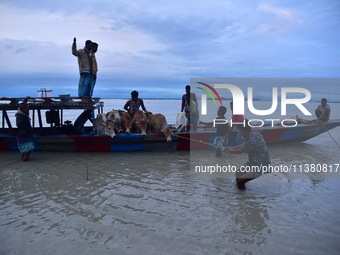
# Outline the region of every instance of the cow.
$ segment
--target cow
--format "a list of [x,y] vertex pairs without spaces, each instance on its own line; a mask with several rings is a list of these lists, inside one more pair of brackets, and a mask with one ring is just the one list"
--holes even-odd
[[106,117],[109,122],[111,120],[113,123],[115,120],[119,120],[120,118],[120,114],[118,110],[113,110],[111,111],[107,113],[106,112]]
[[187,127],[188,123],[187,118],[184,112],[179,112],[181,113],[178,113],[176,120],[176,127],[178,132],[182,131],[184,129],[186,131],[187,131]]
[[108,121],[107,121],[104,126],[104,134],[108,136],[111,136],[113,138],[116,136],[115,131],[115,127],[113,123],[114,122]]
[[98,114],[96,118],[93,121],[93,126],[94,130],[98,136],[106,134],[104,132],[104,126],[106,123],[106,114],[100,113],[102,114]]
[[143,111],[139,110],[135,112],[132,119],[132,126],[136,132],[136,133],[140,133],[144,136],[146,135],[148,120],[150,116],[153,113],[144,113]]
[[111,138],[115,137],[114,127],[112,122],[111,121],[107,121],[106,114],[102,113],[100,114],[98,114],[96,118],[93,121],[93,127],[96,132],[96,135],[99,136],[103,136],[105,135],[113,137]]
[[121,122],[121,126],[123,130],[126,134],[130,134],[132,127],[132,119],[129,113],[124,111],[119,110],[121,111],[119,111]]
[[164,134],[167,141],[167,142],[171,142],[171,132],[169,127],[168,127],[166,119],[164,115],[158,113],[158,114],[151,115],[149,119],[148,128],[150,132],[161,132]]
[[111,121],[113,124],[115,132],[122,132],[122,122],[119,110],[113,110],[107,113],[106,114],[107,121]]

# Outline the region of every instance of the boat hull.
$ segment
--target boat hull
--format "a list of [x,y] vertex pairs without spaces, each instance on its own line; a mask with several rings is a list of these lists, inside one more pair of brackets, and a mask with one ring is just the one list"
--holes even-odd
[[[160,150],[181,150],[181,139],[175,139],[171,142],[167,142],[162,134],[155,134],[144,136],[137,134],[131,134],[129,135],[119,135],[113,138],[106,136],[78,135],[64,135],[42,136],[34,136],[35,150],[42,151],[58,151],[62,152],[67,151],[138,151],[147,150],[145,151]],[[0,150],[17,150],[18,148],[15,136],[6,135],[8,136],[0,136]],[[184,139],[183,143],[188,143]]]
[[[201,149],[213,149],[212,143],[215,137],[215,131],[211,130],[202,130],[197,132],[173,133],[171,142],[167,142],[162,133],[154,133],[143,136],[139,134],[119,134],[115,137],[103,136],[67,134],[47,134],[34,136],[35,150],[46,151],[138,151],[169,151],[178,150]],[[340,120],[335,121],[331,121],[323,125],[317,122],[305,124],[300,124],[295,127],[284,127],[280,126],[256,128],[253,129],[261,132],[267,144],[273,144],[295,142],[302,142],[334,128],[340,125]],[[0,150],[18,150],[18,148],[15,135],[0,132]],[[237,132],[233,131],[231,138],[235,138]],[[233,143],[228,143],[228,146],[233,146]],[[236,139],[230,139],[231,141]]]

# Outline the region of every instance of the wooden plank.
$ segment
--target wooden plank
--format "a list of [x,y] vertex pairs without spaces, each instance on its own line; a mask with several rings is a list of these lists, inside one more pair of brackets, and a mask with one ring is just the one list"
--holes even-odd
[[39,108],[38,111],[37,109],[38,113],[39,127],[42,128],[43,127],[42,122],[41,111]]
[[32,127],[34,130],[35,126],[35,112],[33,108],[32,112],[33,110],[32,117]]
[[7,113],[6,110],[3,110],[3,116],[5,119],[9,128],[12,129],[12,126]]

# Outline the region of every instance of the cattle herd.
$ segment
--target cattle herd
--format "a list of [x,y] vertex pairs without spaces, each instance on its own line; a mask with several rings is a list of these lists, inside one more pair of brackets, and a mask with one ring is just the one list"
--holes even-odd
[[104,135],[111,136],[112,138],[116,136],[116,133],[124,133],[128,134],[133,133],[139,133],[144,136],[148,133],[163,133],[167,141],[171,143],[171,131],[167,123],[165,116],[159,113],[153,114],[150,112],[144,112],[139,110],[131,117],[129,113],[125,111],[119,110],[113,110],[107,113],[101,113],[97,115],[93,122],[93,126],[95,131],[98,136]]

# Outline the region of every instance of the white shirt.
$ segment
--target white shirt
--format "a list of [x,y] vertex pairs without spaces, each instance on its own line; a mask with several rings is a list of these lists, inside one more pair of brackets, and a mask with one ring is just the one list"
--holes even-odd
[[325,107],[322,107],[321,103],[317,108],[317,110],[318,110],[323,113],[324,113],[328,108],[330,112],[330,105],[328,104],[325,105]]

